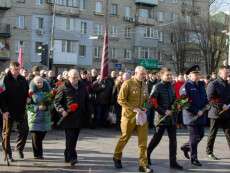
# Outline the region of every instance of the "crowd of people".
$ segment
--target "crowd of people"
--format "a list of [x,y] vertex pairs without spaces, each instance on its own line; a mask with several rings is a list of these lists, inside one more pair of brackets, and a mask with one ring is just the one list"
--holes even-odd
[[[169,159],[171,168],[178,169],[184,169],[177,162],[176,156],[177,150],[176,129],[187,127],[189,134],[189,141],[180,148],[187,159],[190,159],[192,164],[198,166],[202,166],[198,159],[197,152],[197,147],[204,135],[204,128],[210,121],[210,132],[208,138],[207,151],[208,157],[215,160],[218,159],[214,154],[213,150],[215,138],[219,127],[223,127],[230,148],[230,72],[228,66],[223,66],[218,70],[218,74],[214,73],[209,76],[202,76],[198,65],[189,68],[185,73],[174,76],[169,68],[162,68],[159,72],[146,71],[144,67],[140,66],[136,67],[134,71],[122,72],[112,71],[110,75],[106,78],[102,78],[96,69],[86,70],[71,69],[60,74],[56,74],[51,70],[45,70],[35,65],[31,71],[20,67],[20,64],[16,62],[11,62],[9,67],[5,71],[1,73],[0,88],[0,103],[2,126],[3,148],[7,157],[10,161],[14,161],[10,141],[11,132],[15,123],[17,130],[17,143],[15,148],[20,158],[24,158],[23,152],[27,139],[28,133],[31,132],[33,154],[35,159],[44,159],[43,154],[43,141],[47,132],[52,129],[61,128],[65,130],[66,144],[64,154],[65,161],[74,166],[77,162],[77,156],[76,147],[79,134],[81,128],[114,128],[122,133],[115,150],[113,158],[115,168],[122,168],[121,157],[122,159],[122,152],[130,137],[133,131],[136,130],[138,137],[138,146],[140,151],[139,168],[140,172],[154,172],[150,167],[151,163],[151,153],[159,143],[166,129],[168,131],[170,155]],[[190,100],[186,108],[177,108],[176,114],[173,109],[174,103],[178,100],[185,96]],[[154,129],[153,137],[147,147],[148,129]]]

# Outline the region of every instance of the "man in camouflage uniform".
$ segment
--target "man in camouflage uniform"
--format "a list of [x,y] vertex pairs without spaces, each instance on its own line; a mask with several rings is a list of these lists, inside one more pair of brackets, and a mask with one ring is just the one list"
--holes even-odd
[[150,173],[154,171],[148,167],[147,158],[147,146],[148,126],[146,121],[144,125],[136,125],[136,115],[135,110],[143,110],[144,106],[144,104],[148,98],[148,94],[147,87],[144,83],[144,80],[146,75],[146,71],[144,67],[138,66],[135,70],[135,74],[133,78],[124,82],[121,87],[118,97],[118,103],[122,106],[121,129],[121,136],[115,149],[114,157],[113,158],[115,167],[119,169],[122,168],[121,160],[122,154],[122,152],[124,148],[131,136],[132,132],[136,129],[138,137],[138,144],[140,152],[139,161],[139,171],[142,172],[148,172]]

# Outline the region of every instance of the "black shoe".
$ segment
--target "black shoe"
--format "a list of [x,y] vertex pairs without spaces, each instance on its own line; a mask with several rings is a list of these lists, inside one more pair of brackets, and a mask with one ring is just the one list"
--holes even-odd
[[221,160],[218,158],[212,153],[213,154],[208,154],[208,157],[212,160]]
[[139,166],[139,172],[152,173],[153,173],[153,170],[148,166]]
[[77,163],[78,163],[78,160],[76,159],[74,159],[70,161],[70,165],[73,166]]
[[182,147],[181,148],[182,152],[183,151],[185,158],[190,159],[189,153],[187,152],[190,152],[186,149]]
[[191,160],[191,164],[195,165],[196,166],[202,166],[202,165],[199,161],[198,159],[193,159],[195,160]]
[[34,156],[34,159],[40,160],[44,160],[44,157],[42,156]]
[[113,158],[114,163],[114,167],[118,169],[121,169],[122,167],[122,165],[121,160],[120,160]]
[[172,164],[170,164],[170,168],[179,170],[183,170],[183,167],[181,166],[176,162]]
[[23,151],[18,151],[18,155],[20,159],[24,159],[24,155]]
[[15,161],[12,156],[11,154],[9,157],[8,155],[8,159],[10,162],[14,162]]
[[148,165],[152,165],[150,157],[147,158],[148,164]]

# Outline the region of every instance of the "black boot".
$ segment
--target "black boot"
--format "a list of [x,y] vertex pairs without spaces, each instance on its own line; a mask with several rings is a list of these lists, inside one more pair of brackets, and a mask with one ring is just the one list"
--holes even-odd
[[188,149],[187,149],[183,147],[181,147],[182,152],[183,151],[185,158],[190,159],[189,155],[188,151],[189,153]]
[[192,165],[198,166],[202,166],[202,165],[199,161],[198,159],[192,159],[191,162]]
[[175,162],[171,164],[170,163],[170,168],[179,170],[183,170],[183,167],[181,166],[176,162]]
[[114,167],[118,169],[121,169],[122,167],[122,165],[121,160],[120,160],[113,158],[114,163]]

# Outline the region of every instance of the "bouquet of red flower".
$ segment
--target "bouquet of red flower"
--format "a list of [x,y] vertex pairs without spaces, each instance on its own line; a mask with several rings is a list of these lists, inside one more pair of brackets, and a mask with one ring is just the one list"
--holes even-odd
[[[69,113],[74,112],[76,112],[79,107],[79,104],[77,103],[72,103],[69,105],[68,106],[67,112]],[[65,117],[61,117],[57,124],[59,126],[61,124]]]

